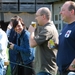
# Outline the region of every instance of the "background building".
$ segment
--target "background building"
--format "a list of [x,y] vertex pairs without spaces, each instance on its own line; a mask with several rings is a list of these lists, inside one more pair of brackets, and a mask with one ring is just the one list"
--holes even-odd
[[52,14],[52,19],[54,22],[58,30],[59,33],[63,27],[63,22],[61,21],[61,17],[59,13],[60,9],[62,5],[66,0],[0,0],[0,22],[2,26],[2,29],[5,30],[6,30],[6,28],[12,16],[13,18],[14,15],[18,15],[23,18],[24,21],[27,27],[29,27],[29,26],[33,20],[34,22],[35,20],[35,13],[38,8],[43,7],[47,7],[51,10]]

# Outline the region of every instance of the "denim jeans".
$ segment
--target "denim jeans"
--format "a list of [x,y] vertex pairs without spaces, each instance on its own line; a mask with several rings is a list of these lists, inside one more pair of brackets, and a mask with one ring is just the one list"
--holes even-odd
[[4,63],[3,60],[0,60],[0,75],[4,75],[3,74]]
[[52,75],[46,72],[40,72],[35,75]]

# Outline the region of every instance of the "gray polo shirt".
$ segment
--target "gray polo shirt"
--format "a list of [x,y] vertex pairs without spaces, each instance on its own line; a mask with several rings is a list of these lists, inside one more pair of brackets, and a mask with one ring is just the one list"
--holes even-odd
[[57,49],[49,49],[47,45],[48,45],[48,40],[52,38],[56,41],[58,40],[58,33],[53,23],[47,23],[46,25],[42,26],[41,27],[38,32],[38,28],[37,31],[35,33],[35,37],[34,38],[38,45],[36,47],[35,57],[34,68],[36,73],[41,72],[47,72],[53,75],[56,75],[57,70],[56,61]]

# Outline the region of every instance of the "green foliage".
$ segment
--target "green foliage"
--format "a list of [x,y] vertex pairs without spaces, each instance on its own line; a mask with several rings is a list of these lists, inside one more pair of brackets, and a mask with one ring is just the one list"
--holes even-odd
[[8,65],[6,75],[11,75],[10,65]]
[[[8,65],[6,75],[11,75],[11,72],[10,65]],[[9,52],[7,51],[9,51],[8,47],[6,51],[8,58],[9,60]]]

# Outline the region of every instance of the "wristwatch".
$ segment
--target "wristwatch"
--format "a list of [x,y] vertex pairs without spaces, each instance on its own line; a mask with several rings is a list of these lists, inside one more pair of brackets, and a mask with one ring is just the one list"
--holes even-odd
[[71,64],[72,67],[75,68],[75,64]]

